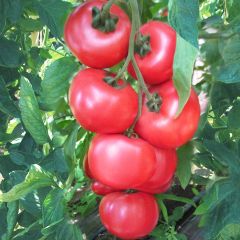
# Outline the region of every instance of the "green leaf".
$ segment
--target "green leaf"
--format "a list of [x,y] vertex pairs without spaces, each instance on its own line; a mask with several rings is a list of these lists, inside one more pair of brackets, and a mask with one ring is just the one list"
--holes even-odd
[[[240,224],[240,207],[239,209],[240,194],[239,190],[240,186],[239,181],[239,177],[237,178],[225,179],[217,181],[212,187],[203,199],[203,204],[209,203],[208,209],[205,215],[203,215],[202,222],[204,225],[204,232],[206,239],[214,239],[227,225],[232,224]],[[209,195],[211,197],[213,191],[216,199],[209,199]]]
[[[168,6],[169,14],[169,16],[168,14],[170,24],[180,35],[183,38],[197,48],[198,48],[198,27],[199,9],[199,5],[198,0],[169,0]],[[185,57],[184,60],[186,60]]]
[[238,11],[240,8],[240,2],[237,0],[228,0],[227,2],[226,0],[226,5],[228,13],[228,20],[231,21],[236,17],[239,16],[239,11]]
[[65,239],[72,240],[81,240],[83,239],[82,234],[78,225],[74,224],[71,220],[65,219],[59,226],[56,232],[56,239],[61,240],[67,240]]
[[175,115],[179,115],[183,109],[190,96],[192,78],[193,70],[198,51],[198,50],[178,35],[177,36],[177,40],[176,53],[175,51],[173,70],[174,71],[173,76],[174,84],[178,93],[179,98],[179,102],[177,114]]
[[187,186],[191,178],[191,161],[193,157],[193,145],[190,143],[188,143],[177,150],[178,160],[177,170],[176,174],[180,182],[182,188],[185,189]]
[[9,7],[7,13],[7,17],[10,21],[11,23],[15,23],[20,19],[23,9],[23,7],[21,3],[21,0],[12,0],[8,1],[9,3]]
[[0,220],[0,237],[2,240],[3,235],[6,234],[7,224],[7,220],[6,222],[7,216],[7,208],[5,204],[1,205],[0,203],[0,217],[1,215]]
[[0,47],[1,51],[0,60],[0,66],[11,68],[17,67],[23,63],[23,57],[22,53],[19,49],[19,47],[17,43],[11,40],[9,40],[3,37],[0,37]]
[[240,158],[233,152],[229,149],[223,144],[212,140],[205,140],[204,139],[203,144],[205,147],[213,156],[215,158],[221,162],[225,165],[228,166],[232,174],[236,174],[237,175],[239,174]]
[[0,17],[1,15],[0,22],[0,36],[1,34],[4,29],[6,23],[7,13],[9,6],[9,2],[8,2],[5,0],[0,0]]
[[1,193],[0,191],[0,202],[11,202],[19,199],[29,193],[39,188],[45,187],[48,186],[56,186],[56,184],[54,180],[54,176],[50,174],[47,172],[43,171],[39,165],[32,165],[25,179],[22,183],[15,185],[10,191],[6,193]]
[[[46,232],[47,227],[53,224],[57,223],[58,224],[64,218],[65,210],[64,195],[64,191],[61,189],[53,189],[47,196],[43,204],[43,226],[45,229]],[[51,231],[55,231],[57,229],[51,228]],[[48,234],[52,233],[53,232],[48,232]],[[55,204],[58,203],[57,205]]]
[[229,128],[236,128],[234,129],[240,128],[239,122],[240,116],[240,100],[236,100],[238,101],[234,102],[233,107],[230,111],[228,117],[228,124]]
[[4,81],[2,77],[0,75],[0,86],[1,84],[0,93],[0,111],[1,111],[11,116],[16,117],[18,118],[20,114],[19,111],[19,110],[11,98],[9,94],[8,90]]
[[76,166],[75,158],[76,160],[75,152],[75,148],[77,140],[78,133],[79,127],[80,126],[76,125],[72,132],[68,137],[65,142],[64,147],[64,151],[67,161],[70,171],[72,169]]
[[41,85],[42,89],[40,99],[41,105],[42,103],[44,107],[49,110],[54,110],[57,108],[60,101],[67,93],[69,87],[69,83],[77,69],[78,69],[79,65],[72,57],[62,57],[64,58],[59,59],[54,62],[46,69],[45,73],[44,78]]
[[22,120],[26,128],[30,133],[34,139],[38,144],[43,144],[47,142],[48,142],[49,138],[48,136],[46,127],[44,125],[39,108],[37,100],[31,85],[27,79],[23,78],[21,80],[20,102],[20,108],[21,112]]
[[40,18],[43,23],[43,24],[47,25],[51,32],[55,37],[60,38],[63,36],[63,32],[64,24],[66,21],[68,15],[72,9],[72,5],[68,2],[60,0],[40,0],[35,3],[35,7],[39,14]]
[[218,235],[216,239],[217,240],[227,240],[229,239],[236,240],[240,239],[240,224],[228,224],[230,225],[226,225],[221,231]]
[[29,32],[40,31],[43,27],[43,25],[41,21],[40,20],[40,19],[24,18],[19,22],[19,23],[21,30],[25,32]]
[[17,223],[18,212],[19,210],[19,205],[18,201],[13,201],[15,202],[11,202],[7,204],[8,209],[7,218],[7,239],[11,239],[14,231],[14,229]]

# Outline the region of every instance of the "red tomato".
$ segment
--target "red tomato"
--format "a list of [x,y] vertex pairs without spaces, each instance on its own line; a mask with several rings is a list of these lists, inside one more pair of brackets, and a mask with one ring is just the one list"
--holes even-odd
[[129,138],[123,135],[117,134],[112,135],[96,135],[93,139],[90,145],[88,156],[90,170],[93,176],[96,180],[113,188],[122,189],[129,189],[141,185],[145,182],[151,177],[154,172],[156,165],[156,157],[154,148],[149,144],[143,140],[134,138]]
[[162,99],[162,104],[159,112],[149,112],[146,106],[146,98],[144,97],[143,105],[142,114],[139,120],[136,125],[135,130],[141,137],[153,145],[160,148],[175,148],[180,146],[184,144],[192,138],[194,134],[197,129],[200,116],[200,108],[199,104],[198,97],[193,89],[191,90],[191,94],[189,99],[183,110],[177,118],[175,116],[177,111],[179,98],[176,90],[171,80],[158,86],[153,87],[149,89],[151,93],[157,92]]
[[73,114],[82,127],[88,130],[99,133],[121,133],[130,127],[136,116],[138,107],[138,98],[136,93],[130,85],[128,85],[121,89],[117,89],[109,85],[103,81],[103,78],[107,76],[107,72],[95,69],[86,69],[80,71],[73,80],[69,92],[69,103]]
[[[142,26],[139,31],[145,36],[150,35],[150,44],[151,50],[146,56],[142,57],[136,53],[135,58],[141,72],[146,83],[151,84],[158,84],[163,82],[172,78],[173,68],[173,63],[176,45],[176,34],[175,30],[165,23],[158,21],[150,21]],[[131,75],[136,79],[136,75],[134,71],[133,67],[130,63],[128,70]]]
[[173,179],[172,179],[166,183],[165,184],[160,186],[157,188],[151,188],[151,185],[150,187],[146,186],[146,188],[142,188],[140,189],[141,188],[137,189],[140,190],[140,191],[152,194],[160,194],[166,192],[171,186],[173,182]]
[[69,17],[65,25],[64,35],[66,43],[75,56],[79,59],[79,61],[88,66],[95,68],[107,68],[119,63],[127,55],[128,49],[129,38],[131,29],[131,24],[129,19],[127,15],[121,8],[114,4],[111,6],[110,13],[118,17],[118,22],[117,22],[115,31],[108,33],[101,32],[101,31],[92,27],[92,7],[98,7],[99,9],[108,1],[102,0],[91,0],[93,1],[88,1],[80,5]]
[[102,182],[95,181],[91,184],[91,188],[94,193],[98,195],[105,195],[110,193],[119,191],[119,189],[112,188],[108,186],[101,183]]
[[155,171],[152,177],[142,185],[141,186],[136,188],[138,190],[151,193],[157,193],[158,190],[162,192],[166,187],[165,188],[166,184],[168,188],[169,183],[173,177],[175,173],[177,165],[177,157],[176,150],[174,149],[159,149],[155,148],[157,162],[156,166]]
[[115,235],[120,238],[125,239],[138,239],[147,235],[154,229],[157,224],[159,216],[159,211],[157,203],[154,197],[148,194],[139,192],[130,194],[117,192],[106,195],[102,200],[99,207],[100,218],[103,224],[109,232]]

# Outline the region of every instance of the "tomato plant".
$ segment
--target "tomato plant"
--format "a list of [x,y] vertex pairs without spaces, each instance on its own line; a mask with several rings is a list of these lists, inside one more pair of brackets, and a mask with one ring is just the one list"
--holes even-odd
[[94,132],[103,133],[119,133],[123,132],[130,127],[137,113],[137,95],[130,85],[125,86],[124,88],[118,89],[108,85],[103,79],[109,74],[103,70],[91,69],[86,69],[80,71],[75,77],[71,85],[69,92],[69,104],[74,115],[80,124],[86,129]]
[[159,112],[150,112],[144,103],[143,105],[142,114],[137,123],[135,129],[138,134],[143,138],[152,144],[157,147],[170,148],[178,147],[182,145],[191,139],[197,129],[200,116],[200,112],[199,101],[197,96],[193,89],[191,90],[191,94],[189,99],[180,115],[176,116],[177,111],[178,107],[178,103],[179,99],[175,88],[172,81],[167,82],[158,86],[150,88],[151,93],[157,92],[160,96],[162,100],[161,106]]
[[108,135],[96,135],[93,139],[90,146],[88,154],[89,167],[92,174],[94,178],[102,183],[107,185],[113,188],[122,189],[127,189],[135,187],[141,185],[151,177],[155,169],[156,161],[156,157],[154,149],[152,146],[143,140],[136,138],[129,138],[123,135],[115,134]]
[[[144,36],[149,36],[149,52],[147,52],[145,56],[141,56],[140,54],[136,53],[135,55],[136,61],[146,83],[151,84],[159,84],[172,78],[173,70],[173,65],[174,55],[176,47],[176,34],[175,30],[165,23],[157,21],[151,21],[141,26],[140,33]],[[132,65],[130,65],[128,70],[132,76],[136,78],[136,73],[135,73]]]
[[79,60],[79,61],[88,66],[95,68],[105,68],[110,67],[119,63],[127,54],[130,31],[131,26],[130,21],[126,13],[120,8],[114,4],[111,6],[110,13],[111,14],[117,17],[118,20],[116,25],[116,29],[111,32],[104,32],[92,26],[92,11],[93,7],[97,8],[101,8],[108,1],[102,0],[91,0],[79,6],[69,17],[66,23],[65,28],[65,40],[67,44],[70,49]]
[[133,194],[120,193],[118,192],[109,194],[103,198],[101,202],[99,207],[100,217],[102,222],[109,232],[123,239],[133,239],[140,238],[148,234],[153,230],[156,225],[158,221],[159,215],[159,211],[157,203],[154,197],[148,194],[144,193],[131,193]]

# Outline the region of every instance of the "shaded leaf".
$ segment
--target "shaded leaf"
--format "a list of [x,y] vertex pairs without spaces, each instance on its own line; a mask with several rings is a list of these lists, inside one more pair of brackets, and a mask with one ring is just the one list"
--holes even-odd
[[39,108],[37,100],[31,85],[27,79],[23,78],[21,80],[20,102],[20,107],[22,119],[25,126],[30,133],[34,139],[38,144],[43,144],[47,142],[48,142],[48,136],[46,127],[44,125]]

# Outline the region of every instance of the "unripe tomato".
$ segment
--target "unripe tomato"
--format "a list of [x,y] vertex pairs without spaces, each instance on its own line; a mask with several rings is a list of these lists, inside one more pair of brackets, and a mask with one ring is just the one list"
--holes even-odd
[[192,88],[190,97],[180,115],[176,118],[177,109],[178,109],[179,98],[176,90],[174,86],[172,81],[167,82],[149,89],[151,93],[157,92],[162,99],[162,104],[159,112],[150,112],[145,104],[147,100],[145,96],[143,102],[142,114],[137,123],[135,129],[136,133],[144,139],[153,145],[160,148],[175,148],[180,146],[184,144],[192,138],[194,134],[197,129],[200,116],[200,109],[198,97],[194,90]]
[[154,148],[150,144],[145,141],[141,139],[135,138],[129,138],[126,136],[118,134],[114,134],[110,135],[96,135],[93,139],[90,145],[88,156],[89,166],[91,173],[96,180],[113,188],[122,189],[130,189],[143,184],[145,182],[153,175],[156,165],[156,156]]
[[131,193],[131,194],[116,192],[104,196],[100,204],[99,208],[100,218],[103,224],[109,232],[115,235],[120,238],[125,239],[138,239],[147,235],[154,229],[157,224],[159,216],[159,211],[157,203],[154,197],[148,194],[139,192],[137,193]]
[[153,193],[162,193],[165,189],[169,187],[169,183],[172,180],[176,170],[177,164],[177,157],[176,150],[174,149],[155,149],[157,162],[156,166],[155,171],[152,177],[142,185],[136,188],[136,189],[144,192]]
[[[137,53],[135,53],[135,57],[136,61],[146,83],[151,84],[158,84],[163,82],[172,78],[173,70],[173,65],[174,57],[176,46],[176,34],[175,30],[165,23],[158,21],[150,21],[142,26],[139,31],[145,36],[150,36],[150,48],[151,48],[150,52],[146,54],[147,55],[142,57]],[[136,79],[136,75],[132,65],[130,63],[128,70],[131,75]]]
[[94,69],[86,69],[80,71],[75,77],[71,85],[69,92],[69,101],[70,107],[74,116],[80,124],[84,128],[93,132],[102,133],[123,133],[126,129],[130,127],[136,116],[138,107],[138,98],[136,93],[129,84],[123,88],[117,89],[105,83],[103,79],[109,74],[106,71]]
[[94,181],[93,181],[91,185],[91,188],[94,193],[98,195],[104,195],[114,192],[119,192],[119,189],[112,188],[106,185],[101,183],[102,182]]
[[74,11],[69,17],[65,25],[64,35],[66,43],[69,48],[73,53],[79,60],[79,61],[88,66],[94,68],[105,68],[110,67],[117,64],[124,59],[127,54],[128,50],[128,46],[130,33],[131,29],[131,24],[129,19],[127,15],[121,8],[114,4],[111,6],[110,13],[118,17],[118,21],[116,25],[116,29],[114,31],[106,33],[92,27],[92,8],[97,6],[100,10],[107,1],[105,0],[90,0],[92,1],[87,1],[79,6]]

